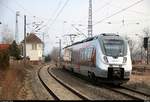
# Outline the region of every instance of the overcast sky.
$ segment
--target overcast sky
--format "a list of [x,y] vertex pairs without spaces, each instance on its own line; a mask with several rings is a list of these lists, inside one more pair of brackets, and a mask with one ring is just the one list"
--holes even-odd
[[[0,0],[0,21],[3,23],[0,26],[0,30],[2,27],[2,25],[7,25],[12,32],[15,33],[15,19],[16,11],[20,11],[20,15],[18,20],[19,24],[19,40],[20,42],[23,38],[23,16],[27,14],[27,32],[31,32],[33,29],[33,22],[39,23],[44,22],[40,25],[43,27],[39,32],[38,36],[42,39],[42,34],[45,33],[46,53],[50,51],[54,46],[58,46],[59,45],[55,42],[58,42],[58,38],[55,37],[57,36],[61,37],[64,43],[66,44],[70,42],[69,37],[64,37],[62,38],[63,35],[78,32],[70,25],[74,24],[74,26],[87,35],[88,15],[88,9],[89,3],[88,5],[89,0]],[[135,37],[135,33],[136,34],[142,35],[142,29],[146,27],[150,27],[150,0],[97,0],[93,0],[93,35],[96,35],[104,32],[106,33],[108,32],[117,33],[121,35],[126,35],[130,37]],[[75,40],[79,40],[84,39],[84,36],[78,36]],[[140,1],[142,1],[141,2],[131,7],[130,6],[139,1]]]

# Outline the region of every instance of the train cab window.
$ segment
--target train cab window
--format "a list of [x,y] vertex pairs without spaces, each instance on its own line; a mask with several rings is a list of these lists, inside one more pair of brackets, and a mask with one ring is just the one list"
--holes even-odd
[[127,52],[124,40],[116,39],[103,39],[103,44],[105,52],[106,55],[109,56],[113,56],[117,57],[120,56],[124,56],[126,53]]

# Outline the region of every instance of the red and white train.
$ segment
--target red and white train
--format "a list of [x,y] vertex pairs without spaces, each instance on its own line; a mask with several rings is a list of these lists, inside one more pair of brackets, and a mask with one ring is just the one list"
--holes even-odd
[[101,79],[103,81],[112,83],[120,85],[121,84],[128,81],[130,78],[132,67],[131,59],[130,54],[129,46],[126,40],[119,36],[120,35],[112,34],[105,34],[105,33],[94,37],[88,38],[79,42],[77,42],[71,45],[67,46],[63,49],[63,68],[65,68],[74,72],[87,76],[91,79],[93,80],[97,79]]

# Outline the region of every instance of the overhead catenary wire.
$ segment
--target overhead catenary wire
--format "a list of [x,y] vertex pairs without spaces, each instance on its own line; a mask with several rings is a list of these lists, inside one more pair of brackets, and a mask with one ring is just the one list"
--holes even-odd
[[59,10],[61,3],[61,1],[59,1],[59,2],[56,9],[54,11],[46,23],[46,24],[43,25],[39,28],[37,29],[39,30],[47,26],[48,26],[49,23],[52,19],[53,15],[55,15],[55,13]]
[[139,1],[138,1],[127,7],[118,11],[119,12],[116,12],[111,15],[106,17],[99,21],[92,25],[94,26],[102,22],[107,19],[112,17],[128,9],[142,2],[143,1],[145,0],[141,0]]
[[[10,11],[15,15],[16,15],[16,11],[13,9],[7,6],[5,3],[1,2],[0,3],[1,5],[6,8]],[[20,13],[18,17],[22,19],[24,19],[24,16],[23,18],[24,15],[20,15]],[[27,27],[28,29],[32,29],[28,26]]]
[[34,29],[31,31],[35,31],[38,27],[43,24],[43,19],[41,18],[43,17],[37,17],[37,16],[32,14],[29,10],[24,7],[21,3],[16,0],[14,0],[15,5],[16,4],[25,11],[28,15],[26,16],[30,17],[29,16],[33,18],[35,18],[35,17],[39,19],[41,21],[42,21],[42,23],[40,23],[40,25],[36,25],[35,23],[36,27],[31,29]]
[[20,7],[25,11],[27,11],[25,12],[29,15],[28,16],[36,17],[42,21],[42,17],[38,17],[34,15],[27,9],[19,2],[16,0],[14,0],[14,3],[18,5]]
[[[93,15],[97,15],[95,14],[100,11],[105,8],[105,7],[110,5],[112,1],[108,2],[107,2],[102,6],[96,10],[93,11]],[[87,16],[85,16],[80,20],[81,22],[84,18],[84,21]]]
[[0,2],[0,4],[4,7],[8,9],[14,14],[16,14],[15,10],[14,10],[6,5],[4,4],[6,3]]
[[[146,16],[150,16],[150,15],[145,13],[145,12],[133,10],[128,10],[128,12],[134,12],[134,13]],[[112,6],[114,6],[118,8],[118,9],[122,7],[121,6],[109,4]]]
[[58,17],[61,13],[69,1],[70,0],[66,0],[66,1],[60,10],[52,21],[52,22],[49,27],[48,27],[49,23],[49,22],[51,19],[51,17],[48,21],[48,23],[47,23],[38,29],[39,30],[40,30],[47,26],[47,32],[50,30],[48,29],[50,27],[54,24]]
[[[48,30],[48,32],[50,28],[49,27],[51,27],[52,27],[52,26],[56,21],[59,16],[62,12],[70,0],[66,0],[66,1],[60,10],[57,14],[54,19],[49,26],[48,28],[49,28]],[[48,26],[47,24],[46,26]]]

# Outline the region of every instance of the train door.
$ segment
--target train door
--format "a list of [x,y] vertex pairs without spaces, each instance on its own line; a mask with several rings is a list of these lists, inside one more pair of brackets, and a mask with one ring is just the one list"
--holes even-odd
[[94,47],[90,47],[92,48],[89,48],[88,59],[89,72],[94,72],[94,70],[96,63],[96,49]]
[[96,67],[96,49],[94,48],[93,47],[91,59],[92,65],[92,67]]

